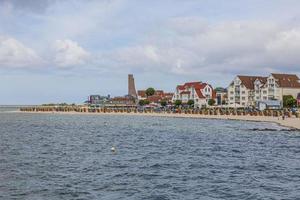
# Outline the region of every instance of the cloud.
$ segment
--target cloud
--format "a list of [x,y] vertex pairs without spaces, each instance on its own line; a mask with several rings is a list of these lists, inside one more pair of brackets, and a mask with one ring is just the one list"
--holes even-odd
[[88,52],[80,46],[77,42],[67,39],[63,40],[57,40],[54,45],[55,56],[54,59],[54,63],[61,67],[66,67],[77,66],[86,64],[88,60],[90,57],[90,53]]
[[157,30],[145,36],[144,40],[133,46],[124,48],[119,48],[117,51],[118,60],[124,65],[140,68],[144,71],[155,69],[165,73],[184,74],[210,74],[215,73],[222,74],[226,73],[230,74],[241,73],[268,73],[269,71],[300,72],[300,57],[297,55],[300,50],[300,29],[291,28],[287,25],[265,21],[229,21],[217,23],[210,23],[200,18],[187,17],[189,18],[174,18],[170,20],[165,24],[160,25]]
[[39,65],[43,62],[41,58],[38,56],[34,50],[28,47],[27,47],[19,41],[11,37],[0,36],[0,66],[4,67],[17,68],[24,68],[22,67],[30,68],[35,67]]
[[53,5],[58,0],[28,0],[24,1],[16,0],[0,0],[0,6],[8,6],[11,8],[22,12],[22,11],[26,12],[41,13],[45,12],[49,6]]

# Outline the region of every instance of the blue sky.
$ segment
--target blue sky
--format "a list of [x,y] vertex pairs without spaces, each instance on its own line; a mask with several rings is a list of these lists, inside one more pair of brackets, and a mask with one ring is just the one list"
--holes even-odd
[[300,13],[300,1],[296,0],[205,0],[69,0],[0,0],[0,104],[37,104],[51,102],[82,103],[89,94],[114,95],[124,95],[127,91],[127,73],[135,74],[136,88],[141,89],[151,86],[169,91],[173,91],[177,85],[186,81],[206,81],[215,86],[222,86],[226,87],[236,74],[253,74],[266,75],[271,72],[295,73],[300,75]]

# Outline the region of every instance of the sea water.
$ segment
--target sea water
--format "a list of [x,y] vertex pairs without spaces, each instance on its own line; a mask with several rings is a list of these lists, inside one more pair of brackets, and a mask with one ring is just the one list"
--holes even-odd
[[[266,123],[222,120],[152,117],[96,115],[39,114],[0,112],[0,199],[45,199],[49,200],[74,199],[105,199],[109,200],[120,199],[267,199],[300,199],[300,132],[287,130],[274,124]],[[116,151],[112,152],[111,147],[115,147]]]

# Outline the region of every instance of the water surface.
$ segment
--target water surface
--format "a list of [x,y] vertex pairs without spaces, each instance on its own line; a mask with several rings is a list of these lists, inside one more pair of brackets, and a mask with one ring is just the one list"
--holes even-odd
[[[120,199],[298,199],[300,195],[300,132],[284,130],[274,124],[265,123],[219,120],[129,116],[77,115],[43,114],[11,113],[0,113],[0,199],[45,199],[49,200],[70,199],[105,199],[109,200]],[[113,145],[118,151],[114,154],[110,150]],[[278,131],[271,131],[267,129],[275,129]]]

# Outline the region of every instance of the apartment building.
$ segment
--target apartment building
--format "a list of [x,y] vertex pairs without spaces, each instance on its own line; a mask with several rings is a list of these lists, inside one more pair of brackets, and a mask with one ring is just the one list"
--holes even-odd
[[296,99],[300,91],[300,84],[298,76],[294,74],[279,74],[271,73],[268,77],[254,76],[244,76],[238,75],[231,83],[228,88],[228,105],[235,105],[237,104],[245,107],[250,106],[254,106],[256,102],[261,101],[274,100],[283,101],[283,96],[287,95],[291,95]]

